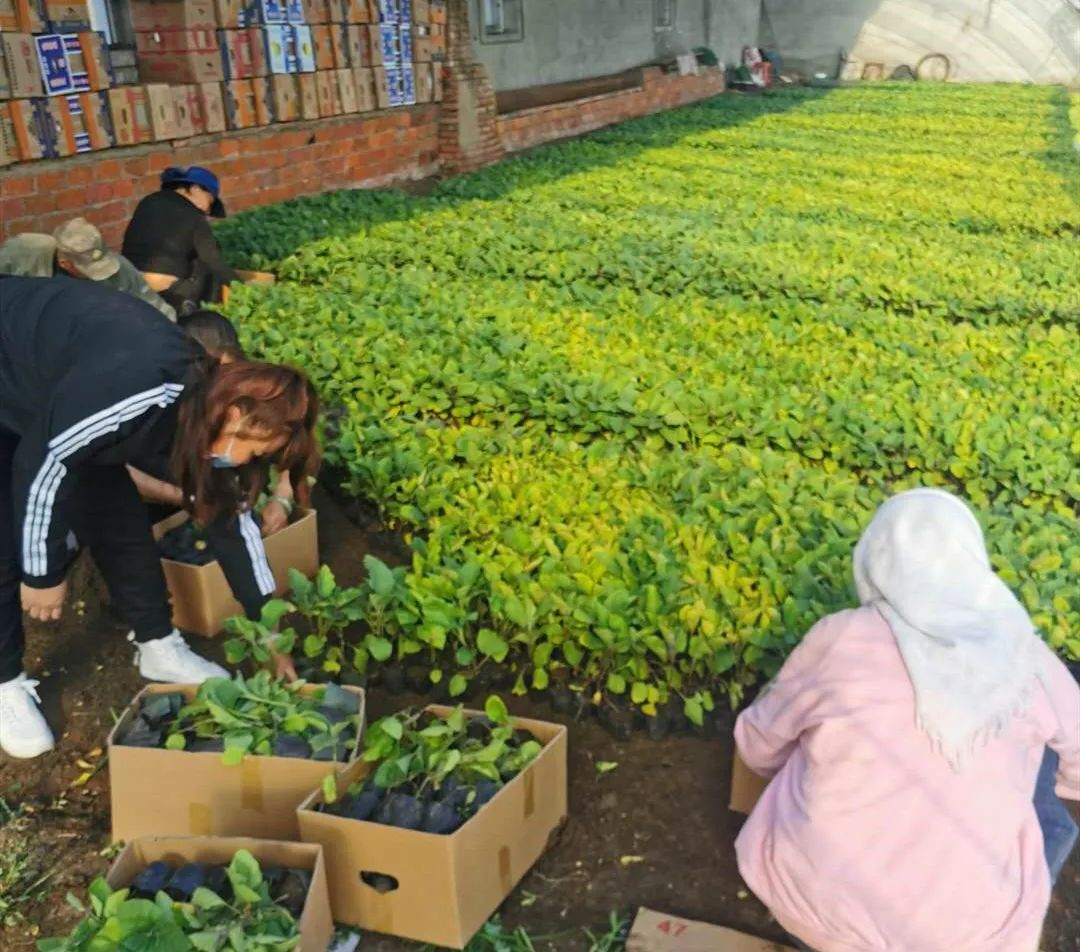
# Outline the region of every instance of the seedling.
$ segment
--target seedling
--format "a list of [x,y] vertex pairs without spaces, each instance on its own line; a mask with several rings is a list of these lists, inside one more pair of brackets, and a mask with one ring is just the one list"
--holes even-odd
[[453,833],[538,756],[543,746],[530,733],[514,729],[504,703],[496,695],[487,699],[484,716],[467,716],[462,705],[443,718],[416,708],[376,721],[367,731],[363,759],[375,767],[366,779],[354,783],[339,801],[332,778],[324,785],[325,809],[340,816],[442,835]]
[[269,755],[319,760],[346,760],[360,733],[358,697],[334,684],[319,686],[305,696],[302,683],[287,684],[262,671],[247,679],[238,674],[232,679],[211,679],[200,685],[192,702],[186,704],[181,694],[169,693],[146,696],[128,731],[117,742],[127,745],[155,747],[193,752],[221,751],[225,764],[236,765],[247,755]]
[[70,893],[67,902],[86,915],[67,937],[39,940],[38,952],[191,952],[252,952],[291,952],[301,941],[297,924],[311,880],[306,870],[262,870],[251,852],[239,849],[227,867],[210,867],[192,862],[175,869],[162,861],[149,864],[128,888],[113,890],[103,878],[96,878],[88,890],[89,907]]

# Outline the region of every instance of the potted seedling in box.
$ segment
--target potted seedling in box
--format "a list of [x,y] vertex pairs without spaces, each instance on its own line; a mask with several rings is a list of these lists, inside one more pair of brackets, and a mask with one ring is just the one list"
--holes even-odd
[[373,772],[366,780],[355,782],[339,798],[333,778],[326,778],[324,810],[340,816],[441,835],[453,833],[538,756],[543,746],[529,731],[513,729],[504,701],[494,695],[486,702],[484,715],[467,715],[461,705],[444,717],[427,710],[409,710],[373,723],[367,733],[363,760],[373,765]]
[[86,915],[67,937],[39,940],[39,952],[119,952],[132,949],[159,952],[244,952],[255,949],[265,952],[290,952],[301,944],[300,921],[312,881],[312,871],[305,869],[262,868],[250,851],[241,848],[226,866],[192,862],[184,863],[159,860],[147,864],[126,888],[114,888],[99,876],[89,887],[88,906],[69,894],[69,902]]
[[179,691],[145,696],[127,730],[118,734],[115,742],[125,746],[151,747],[162,746],[172,751],[222,752],[224,764],[237,765],[247,754],[307,759],[345,761],[360,734],[360,697],[333,684],[315,687],[305,695],[302,684],[288,685],[271,677],[268,672],[260,672],[249,678],[215,678],[202,683],[189,703]]
[[198,686],[153,685],[141,692],[113,730],[109,743],[110,788],[114,839],[165,834],[220,834],[297,839],[296,807],[315,785],[357,756],[363,729],[363,691],[334,685],[287,684],[262,670],[250,677],[211,679]]

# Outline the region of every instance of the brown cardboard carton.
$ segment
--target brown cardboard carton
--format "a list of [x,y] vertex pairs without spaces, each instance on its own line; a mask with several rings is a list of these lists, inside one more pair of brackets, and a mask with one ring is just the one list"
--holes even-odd
[[342,13],[342,21],[352,24],[364,24],[372,22],[373,18],[370,0],[338,0]]
[[78,33],[79,44],[82,53],[83,63],[91,89],[96,91],[110,88],[110,76],[108,62],[108,55],[103,42],[102,35],[95,31]]
[[44,122],[45,102],[43,98],[12,100],[7,106],[18,155],[21,161],[33,161],[49,157],[52,148]]
[[415,68],[415,95],[417,104],[432,102],[434,97],[434,86],[432,64],[428,63],[416,63]]
[[43,0],[42,6],[49,31],[67,33],[91,29],[91,17],[89,5],[85,0]]
[[349,41],[349,28],[347,24],[334,23],[327,26],[329,31],[334,60],[334,67],[338,69],[348,68],[352,65]]
[[219,47],[217,31],[205,29],[192,29],[190,30],[176,30],[136,33],[136,47],[139,55],[150,54],[202,52],[215,52]]
[[227,125],[225,115],[221,84],[215,83],[205,83],[198,87],[201,99],[203,131],[207,133],[216,133],[225,131]]
[[10,99],[12,95],[5,58],[4,47],[0,43],[0,101]]
[[0,0],[0,31],[18,31],[19,27],[18,17],[14,0]]
[[16,99],[43,96],[44,90],[33,37],[25,33],[5,33],[0,33],[0,48],[5,67],[11,98]]
[[336,77],[340,106],[340,113],[345,114],[351,114],[359,112],[357,91],[352,70],[346,68],[334,71]]
[[668,915],[641,908],[636,916],[627,941],[626,952],[794,952],[788,946],[784,946],[730,929]]
[[109,89],[108,94],[109,106],[112,117],[116,144],[121,146],[134,145],[153,141],[153,135],[145,89],[139,85]]
[[[297,807],[326,776],[343,771],[343,763],[271,756],[248,756],[237,766],[224,765],[221,753],[180,751],[125,746],[118,743],[144,695],[181,691],[193,699],[198,686],[153,684],[143,689],[118,721],[108,739],[112,827],[113,841],[130,840],[135,837],[169,834],[181,835],[250,836],[269,839],[299,840]],[[344,687],[359,698],[362,730],[365,703],[362,689]],[[309,684],[302,691],[309,694],[318,686]]]
[[304,73],[297,76],[298,82],[301,119],[308,120],[320,118],[319,110],[317,73]]
[[81,93],[79,97],[82,107],[85,127],[90,139],[92,149],[97,150],[110,148],[116,144],[109,104],[108,94],[103,91],[97,92]]
[[448,21],[448,13],[445,0],[429,0],[430,12],[430,23],[446,25]]
[[752,772],[736,750],[733,761],[731,786],[730,809],[736,812],[749,814],[768,785],[769,781]]
[[241,29],[243,17],[249,5],[248,0],[215,0],[215,6],[217,25],[223,29]]
[[188,86],[171,87],[172,91],[176,118],[176,138],[190,138],[196,134],[190,100],[190,90],[194,87]]
[[327,0],[303,0],[304,18],[308,25],[322,24],[330,22],[337,22],[337,18],[331,16],[331,5],[340,6],[336,1],[332,4]]
[[15,19],[16,23],[14,28],[22,32],[33,34],[46,32],[47,24],[38,0],[14,0]]
[[[229,81],[222,85],[224,105],[228,128],[234,130],[254,127],[257,123],[254,92],[251,79]],[[203,594],[207,589],[207,580],[198,580],[192,575],[176,571],[176,584],[189,593],[194,606],[187,626],[175,621],[177,608],[177,597],[173,594],[174,612],[174,622],[180,627],[195,630],[188,626],[201,617],[203,626],[208,632],[214,620],[209,616],[211,602],[219,602],[228,590],[227,583],[222,590],[216,582],[210,588],[213,594]],[[168,581],[170,573],[169,563],[163,563]]]
[[376,106],[379,109],[384,109],[389,107],[390,103],[386,71],[383,67],[372,67],[372,74]]
[[20,160],[18,142],[15,132],[14,124],[12,120],[10,106],[5,103],[0,103],[0,168],[14,163]]
[[314,50],[316,69],[320,71],[335,68],[334,51],[331,35],[330,25],[324,24],[311,27],[311,32]]
[[224,77],[223,65],[220,49],[216,49],[212,52],[202,52],[139,54],[139,74],[144,81],[183,84],[222,81]]
[[[163,559],[162,564],[172,601],[174,625],[183,630],[212,638],[223,630],[225,618],[244,613],[234,596],[217,561],[200,567]],[[312,510],[299,512],[298,518],[285,528],[264,539],[264,548],[280,594],[288,590],[288,570],[293,568],[311,578],[318,570],[318,542],[316,513]],[[258,124],[253,79],[225,83],[230,129],[248,128]],[[178,513],[153,526],[156,540],[188,519],[187,513]]]
[[300,119],[300,100],[297,79],[297,75],[278,74],[270,77],[273,110],[276,122],[290,122]]
[[427,24],[418,24],[413,26],[413,58],[415,63],[426,63],[432,61],[432,48],[430,28]]
[[76,137],[83,132],[81,110],[74,116],[66,97],[56,96],[45,99],[47,121],[52,131],[52,145],[55,156],[64,157],[76,154],[77,150]]
[[429,0],[412,0],[412,23],[428,23],[431,17],[431,13]]
[[164,84],[149,84],[144,87],[146,96],[147,108],[154,141],[160,141],[177,138],[179,134],[174,100],[171,86]]
[[[459,950],[485,922],[547,847],[550,838],[567,817],[567,729],[558,724],[514,718],[514,726],[531,732],[545,745],[538,758],[454,834],[441,836],[341,818],[315,809],[324,801],[319,789],[302,803],[298,812],[302,840],[323,845],[328,868],[332,908],[337,922]],[[360,879],[363,872],[389,875],[399,884],[392,891],[380,893]],[[371,765],[358,760],[338,777],[339,790],[370,772]],[[446,715],[453,709],[435,706],[427,709]]]
[[353,69],[354,81],[357,94],[357,112],[372,112],[376,107],[372,72],[370,68],[358,67]]
[[130,7],[133,31],[140,32],[196,29],[213,30],[217,28],[218,23],[214,0],[131,0]]
[[297,952],[326,952],[333,936],[334,926],[330,910],[324,858],[319,847],[306,844],[235,837],[228,838],[192,837],[151,837],[139,837],[127,844],[115,861],[106,878],[109,885],[115,889],[129,886],[146,865],[156,861],[165,861],[175,866],[193,862],[211,865],[227,865],[238,850],[245,849],[252,854],[264,870],[269,867],[304,869],[311,872],[311,882],[299,921],[300,941]]
[[320,117],[325,118],[333,117],[341,114],[341,105],[335,71],[320,71],[315,74]]
[[371,55],[366,31],[363,26],[349,24],[347,28],[347,37],[348,55],[350,63],[353,68],[360,67],[371,67]]
[[254,77],[251,81],[254,98],[254,105],[257,125],[262,126],[269,125],[276,121],[274,113],[272,92],[269,76]]
[[367,40],[367,60],[361,65],[369,65],[373,67],[380,67],[384,65],[384,61],[378,27],[375,25],[370,25],[362,28]]

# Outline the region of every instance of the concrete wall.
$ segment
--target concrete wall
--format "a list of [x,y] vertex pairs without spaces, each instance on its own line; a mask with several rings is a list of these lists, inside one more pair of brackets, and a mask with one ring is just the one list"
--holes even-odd
[[1080,5],[1070,0],[763,0],[762,42],[774,45],[786,66],[807,73],[822,71],[834,76],[841,48],[862,62],[884,63],[887,74],[902,63],[914,67],[926,53],[944,53],[952,64],[951,81],[1027,81],[1043,83],[1075,83],[1080,81]]
[[743,45],[756,43],[760,0],[677,0],[675,29],[656,31],[654,0],[522,0],[525,24],[524,41],[505,43],[480,43],[478,29],[480,0],[471,0],[472,33],[477,57],[488,69],[496,91],[571,81],[616,73],[702,46],[713,48],[722,61],[736,62]]

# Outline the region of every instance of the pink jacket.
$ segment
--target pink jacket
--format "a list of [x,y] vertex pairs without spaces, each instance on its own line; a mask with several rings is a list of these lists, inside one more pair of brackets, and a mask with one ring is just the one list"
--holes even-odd
[[831,615],[817,624],[788,659],[774,685],[738,718],[734,738],[748,767],[773,780],[739,835],[736,846],[742,878],[787,930],[820,952],[1036,952],[1051,891],[1041,832],[1033,806],[1033,790],[1046,745],[1061,756],[1058,796],[1080,800],[1080,690],[1063,663],[1045,647],[1047,686],[1037,685],[1031,707],[977,753],[966,772],[954,773],[915,723],[913,689],[889,626],[875,608],[867,607]]

